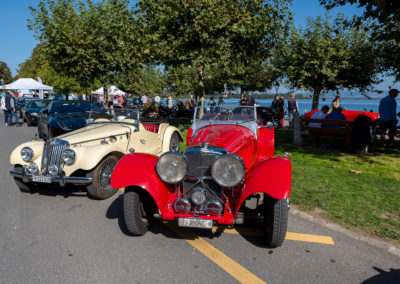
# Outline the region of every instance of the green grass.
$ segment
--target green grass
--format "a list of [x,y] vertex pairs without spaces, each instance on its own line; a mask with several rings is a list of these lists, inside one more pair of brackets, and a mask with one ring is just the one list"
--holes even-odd
[[[360,157],[351,153],[344,153],[337,149],[330,149],[301,148],[288,146],[292,141],[292,133],[287,131],[277,131],[276,136],[276,155],[281,155],[285,152],[289,152],[293,167],[291,202],[297,205],[300,209],[321,215],[335,222],[352,229],[393,241],[399,245],[400,241],[400,149],[390,150],[379,148],[376,141],[369,152],[375,152],[375,155]],[[358,174],[351,171],[360,171]]]
[[[276,131],[276,156],[282,156],[284,152],[289,152],[292,163],[292,190],[290,198],[292,204],[303,210],[323,217],[351,229],[392,241],[400,246],[400,146],[395,150],[380,149],[376,141],[369,152],[379,152],[379,155],[359,157],[357,155],[330,147],[325,149],[321,148],[306,147],[302,148],[290,146],[292,142],[292,131]],[[171,122],[174,126],[184,125],[186,130],[182,133],[186,142],[187,129],[190,125],[189,121]],[[181,142],[181,151],[185,150],[185,144]],[[351,170],[361,172],[356,174]]]

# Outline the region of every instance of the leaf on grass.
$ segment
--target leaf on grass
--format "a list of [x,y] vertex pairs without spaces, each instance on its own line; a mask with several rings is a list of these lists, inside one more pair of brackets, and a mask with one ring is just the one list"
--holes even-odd
[[353,170],[350,170],[351,173],[360,174],[363,172],[361,171],[360,171],[352,169]]
[[337,165],[333,165],[332,168],[339,168],[341,167]]
[[328,183],[328,180],[326,179],[323,181],[326,183]]

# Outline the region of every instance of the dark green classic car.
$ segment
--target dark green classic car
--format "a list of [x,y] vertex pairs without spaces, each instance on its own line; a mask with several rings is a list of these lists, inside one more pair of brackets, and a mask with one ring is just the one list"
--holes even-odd
[[38,114],[41,110],[46,109],[49,104],[52,100],[33,99],[35,100],[30,100],[25,106],[21,108],[22,115],[24,120],[27,124],[29,126],[37,125],[37,118]]

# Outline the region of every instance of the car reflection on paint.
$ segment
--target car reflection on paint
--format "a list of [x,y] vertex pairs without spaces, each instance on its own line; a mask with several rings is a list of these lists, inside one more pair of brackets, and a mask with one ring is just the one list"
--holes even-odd
[[[112,174],[111,185],[120,188],[125,187],[124,198],[124,217],[128,230],[134,235],[144,235],[151,226],[153,218],[177,222],[178,226],[210,229],[217,224],[232,226],[254,219],[262,222],[265,232],[265,240],[269,247],[281,246],[286,235],[291,184],[291,161],[286,157],[274,157],[274,124],[259,115],[256,107],[242,106],[213,107],[196,108],[193,123],[187,134],[187,149],[184,153],[168,152],[159,157],[147,154],[135,153],[125,156],[119,161]],[[252,209],[246,204],[249,199],[254,199],[256,206]]]

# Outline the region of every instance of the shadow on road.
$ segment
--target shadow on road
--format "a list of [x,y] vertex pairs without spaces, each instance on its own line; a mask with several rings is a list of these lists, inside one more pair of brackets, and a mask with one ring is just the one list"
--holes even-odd
[[[151,225],[150,231],[147,233],[161,234],[167,238],[182,239],[192,240],[201,237],[207,239],[219,238],[224,232],[226,226],[218,226],[216,230],[214,231],[203,229],[191,229],[178,227],[174,221],[165,222],[160,220],[154,220]],[[121,232],[125,235],[134,237],[128,230],[124,221],[123,204],[123,194],[120,194],[110,205],[106,213],[106,217],[109,219],[117,219]],[[235,228],[243,238],[252,244],[262,248],[268,248],[265,243],[263,236],[257,235],[249,235],[249,231],[248,228],[237,226]],[[259,229],[259,227],[255,227],[255,229]]]
[[80,186],[68,185],[64,187],[61,186],[57,184],[51,184],[47,185],[42,185],[40,189],[37,189],[39,190],[32,195],[37,194],[45,196],[63,196],[64,198],[73,197],[83,197],[87,198],[88,197],[86,189],[84,186]]
[[400,283],[400,269],[395,269],[391,268],[390,271],[386,271],[380,268],[374,266],[373,269],[380,273],[379,274],[368,279],[361,283],[366,284],[393,284],[391,283],[396,284]]

